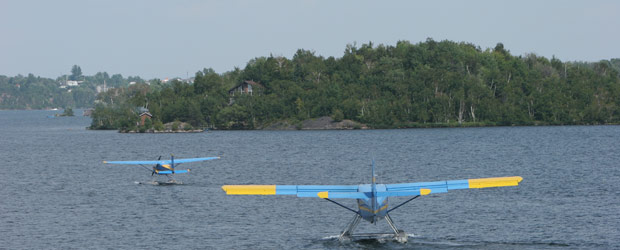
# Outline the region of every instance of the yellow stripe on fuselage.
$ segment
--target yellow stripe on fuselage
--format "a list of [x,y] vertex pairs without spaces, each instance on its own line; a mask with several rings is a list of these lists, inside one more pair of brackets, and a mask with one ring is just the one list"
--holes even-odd
[[170,165],[166,165],[168,164],[164,165],[159,165],[167,169],[172,170],[173,170]]
[[228,195],[276,195],[276,185],[225,185],[221,187],[226,193]]
[[386,204],[377,210],[373,211],[371,209],[360,205],[358,206],[360,210],[362,210],[372,213],[376,214],[377,213],[388,208],[388,204],[386,202]]
[[519,183],[523,178],[519,176],[514,176],[512,177],[501,177],[487,178],[473,179],[469,179],[469,188],[482,188],[493,187],[514,186],[518,186]]

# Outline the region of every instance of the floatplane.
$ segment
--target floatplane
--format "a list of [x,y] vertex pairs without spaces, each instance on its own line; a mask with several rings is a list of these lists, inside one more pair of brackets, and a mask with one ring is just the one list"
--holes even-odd
[[[509,186],[517,186],[523,177],[518,176],[440,181],[390,184],[377,184],[373,159],[372,166],[372,184],[348,185],[225,185],[221,188],[229,195],[295,195],[299,197],[317,197],[333,203],[356,214],[337,238],[342,242],[349,242],[353,240],[368,239],[391,239],[403,243],[407,242],[408,236],[404,231],[397,228],[390,216],[390,212],[421,196],[432,194],[445,193],[450,190],[463,189],[472,189]],[[362,219],[374,224],[384,218],[387,223],[394,233],[380,234],[353,234],[356,228]],[[388,197],[414,196],[389,210]],[[357,210],[352,209],[340,203],[333,200],[338,198],[357,200]]]
[[[103,163],[108,164],[118,164],[135,165],[139,165],[150,172],[151,172],[151,177],[155,175],[160,176],[162,175],[167,177],[168,181],[164,182],[160,182],[153,180],[149,183],[160,185],[181,184],[180,182],[176,181],[173,177],[174,174],[186,173],[190,172],[190,169],[176,169],[180,164],[185,163],[204,161],[218,159],[221,157],[186,158],[184,159],[175,159],[173,154],[169,160],[162,160],[160,155],[157,161],[103,161]],[[144,165],[146,165],[153,165],[151,169]]]

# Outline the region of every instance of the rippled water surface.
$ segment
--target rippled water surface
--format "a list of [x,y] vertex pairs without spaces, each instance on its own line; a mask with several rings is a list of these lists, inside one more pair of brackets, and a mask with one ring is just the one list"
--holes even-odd
[[[0,186],[0,248],[13,249],[297,249],[411,249],[441,249],[460,248],[483,249],[620,249],[620,126],[518,127],[344,131],[218,131],[196,134],[121,134],[114,131],[91,131],[83,129],[91,122],[87,116],[46,118],[57,111],[0,111],[0,156],[2,160]],[[357,184],[370,182],[370,164],[374,156],[380,183],[427,181],[520,175],[524,178],[519,187],[453,191],[420,198],[390,213],[398,227],[413,235],[407,244],[367,242],[340,244],[335,237],[352,217],[352,213],[324,200],[283,196],[226,196],[220,187],[225,184]],[[177,176],[184,184],[169,186],[137,185],[151,180],[150,173],[138,166],[104,165],[102,160],[152,160],[172,154],[179,158],[210,156],[223,156],[220,160],[181,165],[192,169],[191,173]],[[375,225],[362,222],[357,232],[388,232],[390,228],[382,221]],[[407,198],[393,198],[390,205],[394,206]],[[354,208],[354,201],[340,200],[347,205]]]

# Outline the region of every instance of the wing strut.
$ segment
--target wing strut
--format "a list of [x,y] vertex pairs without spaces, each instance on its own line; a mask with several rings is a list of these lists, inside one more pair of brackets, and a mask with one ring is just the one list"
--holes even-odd
[[413,200],[421,196],[419,195],[416,196],[398,205],[393,208],[388,210],[389,211],[385,212],[389,214],[392,211]]
[[139,166],[143,167],[145,169],[150,172],[153,170],[149,169],[145,166],[141,164]]
[[350,211],[354,213],[359,215],[359,212],[349,208],[343,205],[328,198],[325,198],[323,199],[329,201],[333,203]]

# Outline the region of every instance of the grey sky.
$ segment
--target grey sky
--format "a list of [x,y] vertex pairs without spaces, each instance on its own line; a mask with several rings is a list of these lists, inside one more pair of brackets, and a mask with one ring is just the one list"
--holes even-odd
[[562,60],[594,61],[620,57],[620,1],[515,1],[508,3],[501,1],[240,1],[208,1],[192,0],[170,1],[136,0],[92,0],[56,1],[0,0],[0,75],[33,74],[52,78],[69,73],[72,65],[78,64],[86,76],[100,71],[127,76],[138,76],[148,79],[192,75],[197,71],[210,67],[220,74],[238,67],[243,68],[250,59],[271,54],[291,58],[297,49],[301,48],[315,51],[317,55],[341,57],[347,44],[355,42],[359,45],[371,41],[375,44],[395,45],[398,40],[407,40],[415,44],[430,37],[437,41],[446,39],[473,43],[483,48],[492,48],[499,41],[516,56],[531,53],[547,57],[555,56]]

